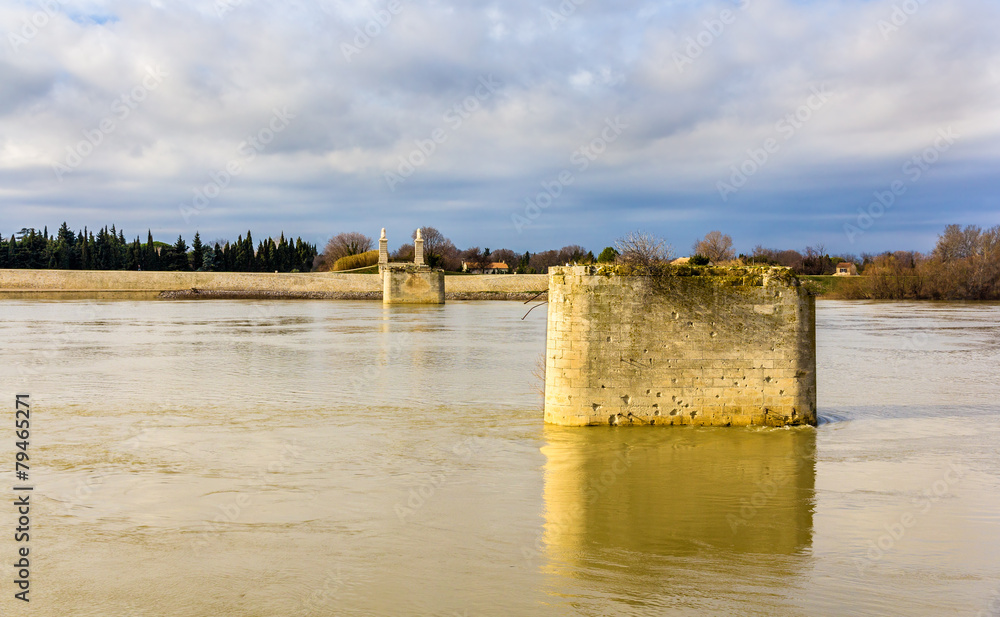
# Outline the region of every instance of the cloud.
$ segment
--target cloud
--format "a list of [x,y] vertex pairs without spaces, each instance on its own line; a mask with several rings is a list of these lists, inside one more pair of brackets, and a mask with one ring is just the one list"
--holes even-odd
[[[855,250],[904,247],[907,229],[918,245],[942,224],[938,212],[952,210],[966,223],[984,223],[998,208],[990,186],[998,156],[999,7],[985,0],[857,0],[833,4],[780,0],[599,3],[587,0],[482,4],[477,2],[339,1],[272,3],[241,1],[147,3],[119,0],[83,2],[53,0],[0,7],[0,177],[0,218],[6,226],[115,223],[136,234],[148,227],[170,234],[236,235],[253,223],[254,232],[329,235],[349,228],[362,231],[432,223],[462,243],[536,250],[569,243],[602,246],[627,229],[644,226],[680,245],[730,221],[768,222],[731,231],[740,249],[794,238]],[[899,174],[900,167],[950,125],[963,137],[909,194],[907,215],[887,215],[855,246],[846,241],[842,227],[871,194]],[[203,210],[185,220],[179,210],[229,162],[245,157],[241,145],[265,128],[278,107],[296,115]],[[569,168],[575,181],[520,234],[510,220],[546,180]],[[735,195],[723,202],[717,185],[771,137],[781,145]],[[594,142],[607,120],[620,117],[630,126],[582,171],[574,167],[573,155]],[[391,188],[385,176],[437,131],[446,136],[404,182]],[[109,117],[116,123],[71,172],[59,175],[56,168]],[[818,87],[829,96],[788,138],[778,124],[806,104]],[[483,78],[502,84],[489,97],[475,97]],[[162,82],[141,92],[150,70],[163,73]]]

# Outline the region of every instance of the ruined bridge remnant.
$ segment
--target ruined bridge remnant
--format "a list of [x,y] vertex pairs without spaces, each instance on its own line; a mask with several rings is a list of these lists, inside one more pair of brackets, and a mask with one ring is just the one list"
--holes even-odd
[[423,242],[420,229],[417,229],[414,244],[414,263],[388,263],[388,244],[385,228],[382,228],[379,242],[379,254],[378,271],[382,278],[383,304],[445,304],[445,288],[443,271],[434,269],[424,263]]
[[624,266],[578,266],[550,268],[549,275],[544,421],[569,426],[620,424],[738,426],[816,425],[815,300],[788,269],[765,267],[700,267],[663,265],[640,272]]

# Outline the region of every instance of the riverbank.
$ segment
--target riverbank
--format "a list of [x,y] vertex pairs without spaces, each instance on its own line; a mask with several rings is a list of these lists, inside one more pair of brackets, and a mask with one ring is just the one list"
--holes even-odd
[[845,299],[847,296],[847,290],[852,289],[856,286],[858,277],[837,276],[827,275],[799,275],[799,279],[804,283],[811,293],[819,297],[823,297],[829,299]]
[[[380,300],[383,294],[379,274],[311,273],[164,272],[42,270],[0,269],[0,299],[271,299],[341,299]],[[547,275],[470,275],[445,278],[446,298],[454,300],[515,300],[524,301],[537,296],[542,300],[549,284]]]

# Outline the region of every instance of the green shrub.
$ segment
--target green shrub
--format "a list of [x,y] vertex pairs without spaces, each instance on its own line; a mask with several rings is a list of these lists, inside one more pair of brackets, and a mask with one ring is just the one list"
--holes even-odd
[[619,252],[610,246],[603,249],[603,250],[599,255],[597,259],[597,263],[614,263],[619,255]]
[[709,265],[710,261],[708,257],[700,254],[696,254],[691,256],[689,260],[689,265],[698,266],[702,266]]
[[379,250],[374,250],[366,252],[343,257],[337,260],[332,267],[332,271],[343,271],[366,267],[378,264],[379,254]]

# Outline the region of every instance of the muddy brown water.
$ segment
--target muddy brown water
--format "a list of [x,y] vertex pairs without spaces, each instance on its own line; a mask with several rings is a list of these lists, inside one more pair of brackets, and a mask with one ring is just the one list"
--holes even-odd
[[[562,428],[542,425],[535,367],[544,346],[544,306],[521,320],[526,308],[517,302],[454,302],[438,307],[385,307],[373,302],[269,301],[54,301],[8,299],[0,303],[0,390],[9,419],[15,392],[30,392],[33,406],[31,445],[31,603],[14,600],[14,508],[5,507],[2,518],[0,606],[4,615],[837,615],[1000,615],[1000,305],[818,301],[820,427],[814,429]],[[10,431],[2,446],[5,461],[13,461],[14,439]]]

